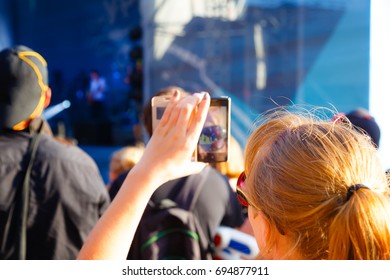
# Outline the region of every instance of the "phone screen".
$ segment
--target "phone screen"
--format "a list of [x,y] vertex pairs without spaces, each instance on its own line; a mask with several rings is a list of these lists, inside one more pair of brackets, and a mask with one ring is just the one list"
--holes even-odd
[[216,98],[211,99],[211,103],[205,124],[202,130],[197,147],[197,161],[208,162],[223,162],[228,160],[228,154],[230,134],[230,98],[226,97]]
[[163,96],[156,96],[158,97],[153,97],[152,100],[151,105],[152,103],[152,127],[153,131],[155,130],[159,123],[165,111],[165,109],[169,102],[170,98],[171,97]]

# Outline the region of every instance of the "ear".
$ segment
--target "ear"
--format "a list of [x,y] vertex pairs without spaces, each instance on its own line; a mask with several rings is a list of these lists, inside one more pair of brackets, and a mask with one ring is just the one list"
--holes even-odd
[[52,92],[50,87],[47,87],[46,91],[45,92],[45,99],[44,108],[47,108],[49,106],[51,99]]
[[254,222],[258,225],[257,230],[258,231],[260,231],[263,238],[268,242],[268,239],[270,239],[271,233],[271,225],[269,221],[261,211],[252,207],[251,208],[250,214],[249,212],[248,215],[252,215],[252,218]]

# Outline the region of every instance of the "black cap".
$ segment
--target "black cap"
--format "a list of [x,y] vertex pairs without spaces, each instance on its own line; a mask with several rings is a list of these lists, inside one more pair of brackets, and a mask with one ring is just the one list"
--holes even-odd
[[379,147],[380,135],[380,128],[375,119],[368,112],[368,111],[362,108],[358,108],[358,109],[352,111],[345,115],[354,126],[364,130],[371,138],[376,147]]
[[0,52],[0,127],[19,130],[18,125],[22,122],[29,119],[35,112],[39,108],[44,105],[45,97],[45,92],[48,87],[48,77],[47,64],[44,58],[38,53],[24,46],[16,46],[14,47],[5,49]]

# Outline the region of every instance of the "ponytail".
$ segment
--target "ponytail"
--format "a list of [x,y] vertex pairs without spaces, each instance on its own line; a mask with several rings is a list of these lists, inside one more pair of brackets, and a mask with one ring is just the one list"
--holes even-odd
[[378,193],[362,185],[354,185],[348,189],[347,197],[329,227],[329,259],[338,260],[344,259],[357,260],[380,260],[390,259],[390,204],[388,198],[384,194]]

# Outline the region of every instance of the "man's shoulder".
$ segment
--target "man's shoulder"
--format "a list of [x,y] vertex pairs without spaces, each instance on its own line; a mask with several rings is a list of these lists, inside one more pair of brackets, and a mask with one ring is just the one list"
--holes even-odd
[[89,155],[76,145],[70,144],[65,144],[60,142],[54,138],[50,136],[42,135],[43,137],[41,138],[38,150],[38,157],[42,159],[48,160],[53,159],[60,161],[69,162],[69,164],[81,163],[82,164],[95,164],[93,160],[90,155]]
[[[201,193],[211,194],[215,195],[217,193],[220,195],[225,194],[226,197],[230,191],[230,186],[225,176],[221,174],[217,169],[207,166],[199,173],[193,174],[188,176],[186,180],[178,181],[176,183],[190,187],[190,185],[195,185],[197,186],[202,185]],[[189,184],[186,183],[188,179]]]
[[60,181],[69,176],[66,181],[71,182],[81,191],[81,189],[90,194],[91,190],[96,193],[96,195],[101,193],[98,189],[105,190],[104,183],[97,165],[93,158],[76,145],[63,144],[52,137],[43,136],[38,147],[36,158],[35,160],[40,169],[45,170],[54,181]]
[[220,185],[227,186],[228,184],[226,177],[217,170],[214,168],[210,166],[206,166],[206,168],[204,168],[200,174],[195,174],[198,176],[200,176],[203,172],[205,177],[206,182],[212,182],[217,183]]

